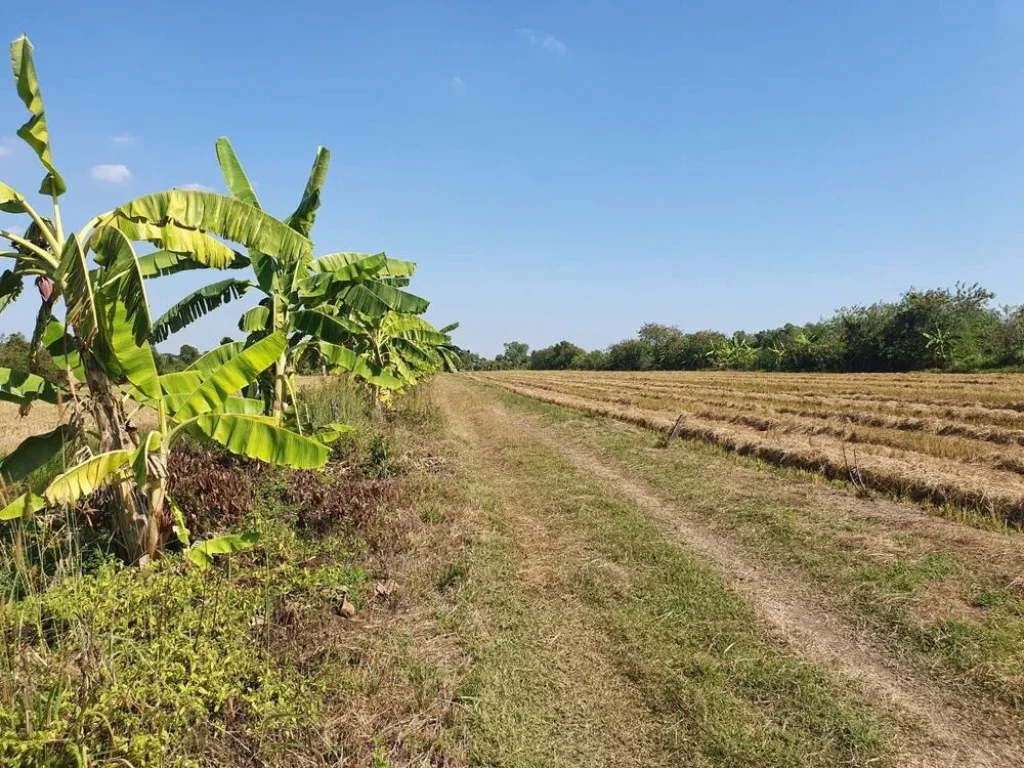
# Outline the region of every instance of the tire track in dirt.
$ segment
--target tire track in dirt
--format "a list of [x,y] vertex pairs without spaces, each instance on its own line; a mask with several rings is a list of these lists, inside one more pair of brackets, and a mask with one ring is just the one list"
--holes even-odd
[[784,585],[780,586],[770,571],[754,562],[742,550],[709,531],[706,525],[683,509],[654,494],[593,455],[551,436],[541,419],[520,413],[512,420],[502,406],[491,399],[491,407],[510,430],[527,430],[531,437],[585,473],[598,478],[609,490],[635,503],[656,520],[671,537],[715,567],[730,588],[745,598],[760,619],[789,647],[807,661],[838,672],[892,712],[904,714],[920,727],[927,739],[908,745],[901,764],[932,767],[975,766],[982,768],[1001,768],[1021,765],[1021,746],[986,735],[963,705],[959,706],[928,682],[896,673],[894,663],[883,650],[871,646],[845,621],[798,596],[814,593],[812,588],[787,572]]
[[[508,690],[534,697],[538,712],[523,717],[516,733],[505,733],[500,755],[488,756],[503,765],[592,766],[631,768],[665,767],[679,764],[676,756],[663,748],[656,734],[659,729],[640,693],[616,666],[613,655],[582,604],[569,597],[572,567],[590,554],[581,551],[582,544],[564,531],[554,530],[530,512],[534,506],[519,488],[515,476],[500,473],[500,445],[494,442],[495,434],[513,442],[521,436],[509,431],[495,432],[490,398],[486,398],[484,408],[467,407],[446,393],[439,402],[452,433],[474,452],[476,469],[500,504],[501,526],[480,521],[482,537],[515,541],[514,580],[530,606],[514,623],[507,617],[487,617],[487,607],[477,607],[477,622],[499,625],[500,644],[515,643],[520,657],[504,674],[520,678],[519,685],[503,681]],[[515,600],[507,595],[510,587],[501,587],[502,600]],[[521,636],[509,625],[521,621]],[[491,712],[489,719],[502,717]]]

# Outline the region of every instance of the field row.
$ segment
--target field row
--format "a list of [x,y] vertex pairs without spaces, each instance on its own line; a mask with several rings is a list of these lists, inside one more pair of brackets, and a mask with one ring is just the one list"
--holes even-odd
[[1011,375],[971,376],[922,375],[906,376],[862,376],[656,373],[648,374],[617,374],[574,372],[501,372],[479,377],[513,392],[658,429],[669,429],[682,413],[685,417],[680,433],[779,464],[818,472],[868,488],[906,495],[917,500],[981,510],[1014,525],[1024,524],[1024,412],[1016,410],[1014,395],[1020,391],[1024,377]]

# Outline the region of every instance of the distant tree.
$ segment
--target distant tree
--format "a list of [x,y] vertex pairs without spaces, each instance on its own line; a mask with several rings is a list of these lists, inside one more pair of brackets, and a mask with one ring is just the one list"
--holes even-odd
[[181,346],[178,355],[179,359],[187,366],[199,358],[200,354],[199,350],[194,346],[185,344]]
[[529,346],[525,343],[518,341],[512,341],[504,343],[504,353],[498,356],[505,364],[509,368],[517,369],[527,367],[530,361],[529,352]]
[[655,358],[652,349],[652,344],[646,339],[639,338],[624,340],[610,346],[608,350],[606,364],[610,370],[634,370],[639,371],[650,370],[653,366]]
[[608,353],[599,349],[587,352],[574,358],[572,367],[581,370],[602,370],[608,368]]
[[542,370],[565,370],[573,367],[575,360],[586,354],[584,350],[568,341],[564,340],[549,347],[533,351],[530,355],[530,368]]
[[650,367],[661,370],[670,370],[683,368],[684,351],[686,335],[676,326],[671,326],[652,323],[647,323],[641,327],[637,335],[639,339],[647,344],[650,355]]
[[233,343],[233,339],[229,336],[225,336],[220,339],[219,344],[219,345],[224,346],[222,345]]

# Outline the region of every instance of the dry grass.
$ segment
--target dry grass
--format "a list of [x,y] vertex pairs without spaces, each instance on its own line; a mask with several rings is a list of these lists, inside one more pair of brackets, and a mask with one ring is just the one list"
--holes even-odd
[[55,428],[59,422],[59,415],[57,407],[49,404],[35,404],[28,416],[19,416],[19,406],[10,403],[0,402],[0,456],[6,455],[19,445],[27,437],[49,431]]
[[518,372],[482,375],[483,379],[516,393],[660,430],[669,429],[681,412],[687,414],[682,436],[706,441],[783,466],[819,472],[832,479],[853,481],[859,486],[938,504],[964,507],[1014,525],[1024,524],[1024,431],[1016,395],[1024,376],[1003,375],[825,376],[772,374],[670,373],[637,374]]

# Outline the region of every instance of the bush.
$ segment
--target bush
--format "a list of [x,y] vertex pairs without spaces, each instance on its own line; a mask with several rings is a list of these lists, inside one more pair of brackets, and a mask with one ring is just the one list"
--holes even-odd
[[259,463],[245,460],[223,452],[193,449],[172,452],[169,458],[169,495],[178,505],[184,514],[187,526],[193,534],[238,524],[253,510],[254,499],[253,474],[265,471]]

